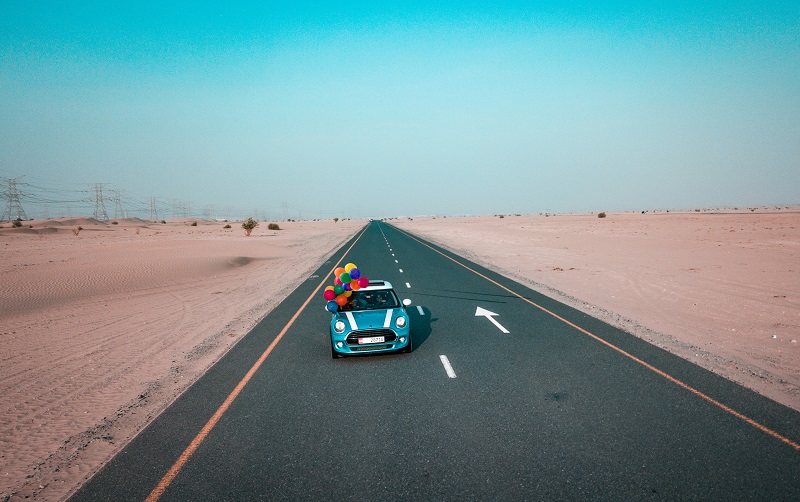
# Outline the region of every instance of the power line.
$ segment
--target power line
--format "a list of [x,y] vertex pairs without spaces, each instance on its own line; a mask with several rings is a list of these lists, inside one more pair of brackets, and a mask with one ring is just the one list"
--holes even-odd
[[[309,215],[306,211],[301,211],[287,203],[275,208],[260,209],[256,208],[253,213],[231,205],[203,203],[178,199],[173,200],[153,197],[138,197],[127,195],[125,191],[106,183],[79,184],[68,186],[62,183],[57,186],[48,185],[47,180],[25,177],[11,178],[0,176],[0,219],[47,219],[53,217],[93,216],[98,219],[108,220],[110,216],[119,218],[132,216],[157,220],[167,217],[176,218],[203,217],[208,220],[223,217],[227,219],[240,219],[254,214],[265,220],[269,211],[274,219],[283,213],[285,219],[294,214]],[[112,213],[109,204],[114,204]]]

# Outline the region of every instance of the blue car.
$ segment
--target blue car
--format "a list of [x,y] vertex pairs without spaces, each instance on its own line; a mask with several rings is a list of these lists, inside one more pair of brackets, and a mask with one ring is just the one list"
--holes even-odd
[[386,281],[371,281],[368,286],[352,292],[348,302],[333,314],[330,325],[331,353],[334,359],[345,355],[379,353],[398,351],[411,352],[413,347],[410,332],[409,317],[404,307],[410,305],[410,300],[399,301],[391,284]]

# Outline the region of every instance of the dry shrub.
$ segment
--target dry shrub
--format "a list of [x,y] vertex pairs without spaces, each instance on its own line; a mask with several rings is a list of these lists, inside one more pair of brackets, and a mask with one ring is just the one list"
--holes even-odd
[[257,227],[259,223],[254,219],[252,217],[248,217],[242,224],[242,227],[245,231],[246,236],[250,236],[252,231]]
[[598,214],[598,218],[606,218],[606,216],[607,216],[605,212],[601,212],[599,213]]
[[73,230],[73,234],[77,236],[83,228],[84,227],[78,226],[74,229]]
[[272,223],[268,224],[268,229],[271,230],[280,230],[280,228],[278,224],[276,223]]

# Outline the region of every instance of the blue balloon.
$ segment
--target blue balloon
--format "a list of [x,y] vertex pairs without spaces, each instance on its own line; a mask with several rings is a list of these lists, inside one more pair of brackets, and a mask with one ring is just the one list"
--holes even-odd
[[328,301],[326,305],[326,310],[327,310],[332,313],[333,313],[337,312],[339,308],[338,304],[334,301]]
[[356,268],[352,268],[349,273],[351,278],[351,279],[358,280],[360,276],[360,271]]

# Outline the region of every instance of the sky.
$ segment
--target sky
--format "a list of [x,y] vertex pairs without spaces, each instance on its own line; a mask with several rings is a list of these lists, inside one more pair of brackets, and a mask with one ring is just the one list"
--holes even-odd
[[240,208],[266,217],[333,218],[603,211],[800,204],[800,2],[374,2],[232,2],[228,5],[200,2],[22,2],[6,0],[0,3],[0,178],[13,179],[29,184],[28,192],[52,188],[50,216],[58,216],[58,199],[98,185],[139,200],[186,201],[196,213],[202,208]]

